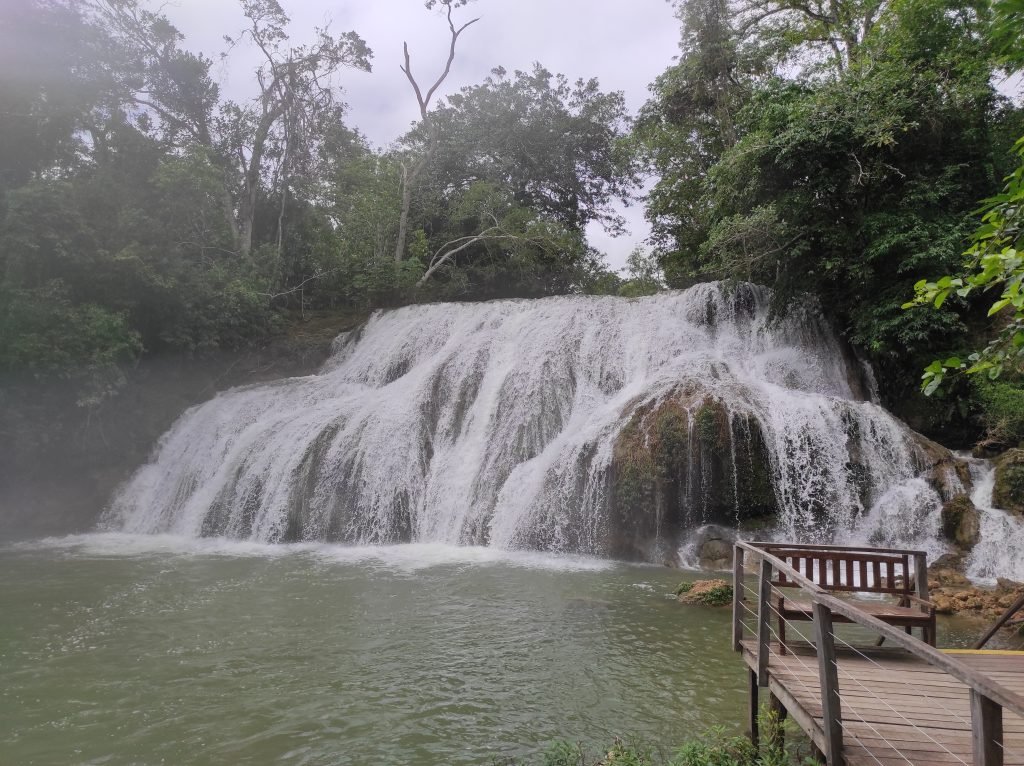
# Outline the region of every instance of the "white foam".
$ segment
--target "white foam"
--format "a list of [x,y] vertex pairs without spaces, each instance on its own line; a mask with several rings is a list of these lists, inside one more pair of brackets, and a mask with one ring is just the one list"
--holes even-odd
[[557,571],[603,571],[619,566],[616,562],[589,556],[528,551],[513,551],[481,546],[458,546],[430,543],[420,543],[380,546],[352,546],[312,543],[271,544],[217,537],[197,538],[166,534],[158,535],[114,533],[94,533],[19,542],[6,546],[9,550],[25,552],[38,551],[57,551],[70,556],[88,558],[117,558],[150,557],[163,555],[187,557],[278,558],[307,556],[328,563],[369,566],[407,572],[438,567],[464,566],[469,567],[504,566]]

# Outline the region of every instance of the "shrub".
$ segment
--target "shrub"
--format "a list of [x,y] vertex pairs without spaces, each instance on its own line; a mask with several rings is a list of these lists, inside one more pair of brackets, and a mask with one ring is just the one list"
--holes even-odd
[[987,430],[988,439],[1011,445],[1017,445],[1024,442],[1024,387],[1005,380],[994,381],[976,378],[975,383],[976,392],[982,406],[982,419]]

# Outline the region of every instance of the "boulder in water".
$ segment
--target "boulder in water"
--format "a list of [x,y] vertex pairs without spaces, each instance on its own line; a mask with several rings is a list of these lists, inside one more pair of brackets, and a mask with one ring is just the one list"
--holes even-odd
[[695,582],[682,584],[677,591],[677,598],[680,603],[693,605],[697,604],[709,606],[724,606],[732,603],[733,593],[732,583],[722,579],[711,579],[709,580],[699,580]]
[[736,538],[736,530],[716,525],[708,525],[698,530],[693,541],[693,549],[696,553],[697,563],[703,569],[713,571],[729,570],[732,566],[733,556],[733,548]]
[[[615,441],[610,474],[611,494],[619,556],[645,548],[656,536],[680,532],[707,524],[729,525],[776,514],[778,510],[766,440],[757,419],[750,414],[733,411],[692,380],[658,400],[639,404]],[[732,559],[731,536],[721,536],[716,549],[701,550],[704,544],[715,545],[710,538],[698,543],[698,556],[712,568],[728,567]]]
[[998,508],[1019,514],[1024,515],[1024,449],[1017,448],[1006,451],[996,462],[995,481],[993,492],[993,503]]
[[946,448],[914,431],[914,439],[919,449],[919,458],[922,462],[923,476],[945,501],[966,493],[972,484],[969,464],[955,455]]
[[941,513],[942,532],[946,539],[963,549],[970,549],[978,542],[980,535],[980,515],[970,498],[966,495],[957,495],[944,503]]

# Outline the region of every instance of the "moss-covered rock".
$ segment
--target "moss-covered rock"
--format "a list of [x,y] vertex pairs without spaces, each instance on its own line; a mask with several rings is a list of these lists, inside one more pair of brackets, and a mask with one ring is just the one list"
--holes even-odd
[[980,515],[970,498],[965,495],[958,495],[944,503],[941,512],[941,524],[942,532],[946,539],[963,549],[970,549],[977,543],[980,535]]
[[996,507],[1019,514],[1024,515],[1024,449],[1010,449],[996,460],[995,483],[993,494],[993,502]]
[[720,579],[711,579],[709,580],[700,580],[690,583],[682,583],[677,589],[676,594],[679,602],[685,604],[698,604],[708,606],[724,606],[732,603],[733,589],[730,582]]
[[699,385],[689,381],[661,399],[634,404],[631,417],[615,441],[610,476],[610,520],[609,553],[620,558],[663,559],[672,564],[684,532],[709,523],[735,527],[738,521],[777,512],[768,451],[757,420],[748,414],[731,412],[721,401],[707,394]]

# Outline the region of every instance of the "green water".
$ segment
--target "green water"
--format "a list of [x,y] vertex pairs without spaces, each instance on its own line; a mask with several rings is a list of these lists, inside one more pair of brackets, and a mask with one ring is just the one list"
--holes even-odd
[[715,724],[739,731],[744,712],[745,674],[738,656],[729,651],[729,611],[677,605],[670,596],[680,572],[584,559],[416,545],[380,549],[268,546],[103,535],[0,548],[0,764],[491,764],[496,759],[533,753],[557,737],[604,744],[616,735],[634,735],[667,750]]

